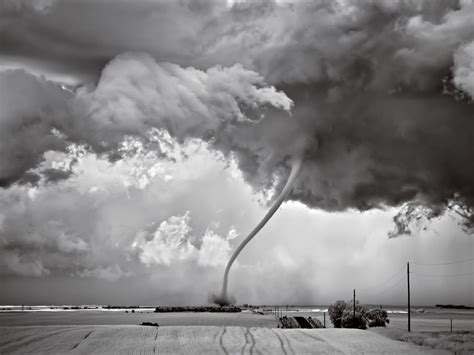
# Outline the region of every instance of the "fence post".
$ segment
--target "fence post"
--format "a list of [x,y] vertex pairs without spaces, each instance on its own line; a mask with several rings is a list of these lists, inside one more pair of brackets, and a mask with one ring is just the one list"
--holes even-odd
[[323,319],[324,323],[323,324],[325,329],[326,327],[326,312],[324,312],[323,315]]
[[452,332],[453,331],[452,322],[453,321],[451,317],[450,322],[450,331]]

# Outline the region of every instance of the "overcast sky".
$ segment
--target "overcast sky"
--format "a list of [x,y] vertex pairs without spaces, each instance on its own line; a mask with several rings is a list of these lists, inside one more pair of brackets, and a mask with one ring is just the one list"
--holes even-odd
[[8,0],[0,2],[0,283],[0,304],[206,304],[211,293],[219,292],[224,268],[232,252],[264,215],[288,178],[292,160],[302,158],[302,167],[287,201],[239,257],[230,274],[229,290],[239,303],[322,304],[350,298],[355,287],[362,303],[403,304],[406,298],[406,262],[412,263],[412,304],[458,303],[473,305],[474,281],[474,147],[474,3],[468,0],[452,1],[273,1],[43,0]]

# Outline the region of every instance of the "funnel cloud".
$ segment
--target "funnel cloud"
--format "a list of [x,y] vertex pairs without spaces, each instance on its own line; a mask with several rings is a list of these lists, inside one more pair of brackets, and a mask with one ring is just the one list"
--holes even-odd
[[228,296],[228,279],[230,270],[236,259],[245,247],[258,233],[268,222],[276,212],[290,192],[294,182],[297,177],[302,165],[302,160],[300,156],[293,159],[291,166],[291,172],[282,190],[271,206],[269,210],[258,224],[238,246],[227,263],[224,274],[221,294],[217,297],[213,297],[213,302],[219,305],[228,305],[233,303],[232,298]]

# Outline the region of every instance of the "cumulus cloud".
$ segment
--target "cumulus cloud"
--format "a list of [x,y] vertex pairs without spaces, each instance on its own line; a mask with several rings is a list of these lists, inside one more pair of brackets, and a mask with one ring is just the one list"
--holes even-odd
[[[82,87],[74,94],[58,85],[19,70],[8,70],[1,73],[0,86],[2,105],[0,120],[2,131],[0,185],[7,186],[20,180],[28,170],[35,167],[42,159],[42,155],[49,150],[59,151],[66,149],[68,142],[87,143],[97,152],[117,154],[121,144],[129,134],[149,140],[150,129],[165,129],[171,134],[182,141],[191,138],[200,138],[204,140],[219,139],[220,133],[237,124],[249,124],[264,117],[266,109],[272,108],[289,111],[293,102],[283,93],[270,86],[265,86],[265,81],[261,76],[238,65],[229,68],[213,67],[204,72],[193,68],[182,68],[177,65],[168,63],[157,63],[149,54],[130,54],[119,56],[110,62],[104,70],[98,84],[94,88]],[[43,172],[52,180],[67,177],[66,173],[51,170]]]
[[[103,70],[98,85],[91,91],[81,88],[77,94],[75,112],[81,119],[79,123],[85,125],[84,130],[89,134],[83,135],[92,141],[97,133],[96,144],[106,145],[120,142],[125,134],[145,135],[150,128],[166,128],[173,136],[182,140],[189,137],[207,139],[215,137],[218,131],[233,123],[259,119],[263,113],[255,115],[267,105],[289,111],[293,103],[285,94],[265,85],[263,77],[238,65],[229,68],[213,67],[204,72],[191,67],[185,68],[169,63],[158,63],[149,54],[130,53],[117,56]],[[252,110],[256,112],[251,116]]]
[[151,232],[143,231],[139,232],[133,243],[133,247],[139,250],[138,254],[140,261],[148,266],[153,265],[165,265],[167,266],[184,261],[192,261],[202,266],[209,266],[214,267],[222,265],[226,263],[232,249],[230,241],[236,237],[236,232],[232,229],[229,231],[227,237],[222,237],[210,229],[206,230],[203,236],[193,239],[201,242],[199,247],[191,243],[191,238],[192,230],[190,226],[190,214],[188,210],[183,216],[171,216],[167,220],[162,222],[155,231]]
[[230,229],[225,238],[224,238],[214,232],[214,231],[207,229],[202,239],[202,244],[199,250],[197,263],[200,265],[205,266],[217,267],[215,266],[224,266],[227,262],[232,252],[232,248],[231,241],[239,236],[238,235],[235,229]]
[[458,49],[454,56],[454,76],[453,80],[455,85],[459,88],[467,93],[474,99],[474,42],[472,42],[463,46]]
[[132,245],[140,250],[139,255],[140,260],[147,265],[156,264],[160,264],[169,266],[172,262],[184,260],[190,257],[193,252],[193,247],[189,241],[189,234],[191,230],[189,226],[189,211],[182,216],[172,216],[167,221],[163,221],[155,232],[151,235],[147,235],[143,232],[139,234]]
[[[160,137],[161,148],[150,152],[141,141],[130,139],[124,142],[119,150],[124,158],[114,161],[100,156],[83,146],[72,145],[64,152],[47,152],[45,161],[31,172],[41,176],[37,184],[16,184],[7,189],[0,190],[0,254],[2,258],[1,276],[11,275],[40,276],[50,274],[100,278],[112,281],[135,274],[152,272],[156,267],[172,268],[184,263],[212,269],[222,265],[227,259],[237,234],[233,224],[245,225],[245,221],[259,205],[236,216],[234,211],[217,208],[231,201],[244,211],[245,201],[252,200],[252,190],[243,181],[234,164],[230,167],[221,154],[217,154],[207,145],[198,140],[191,140],[181,145],[164,131],[155,131],[154,135]],[[70,170],[69,179],[59,179],[53,183],[41,172],[52,168]],[[240,195],[233,195],[237,185]],[[166,157],[160,156],[160,152],[166,152]]]

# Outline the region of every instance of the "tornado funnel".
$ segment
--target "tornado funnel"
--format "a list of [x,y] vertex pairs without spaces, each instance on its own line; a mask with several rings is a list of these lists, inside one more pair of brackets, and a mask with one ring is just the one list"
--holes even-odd
[[289,193],[296,178],[301,168],[302,162],[301,156],[293,161],[290,174],[286,183],[283,189],[267,213],[259,223],[241,243],[234,252],[227,264],[225,269],[221,294],[218,296],[213,297],[213,302],[222,306],[227,305],[232,303],[227,294],[228,278],[231,267],[238,256],[244,248],[266,224],[278,209]]

